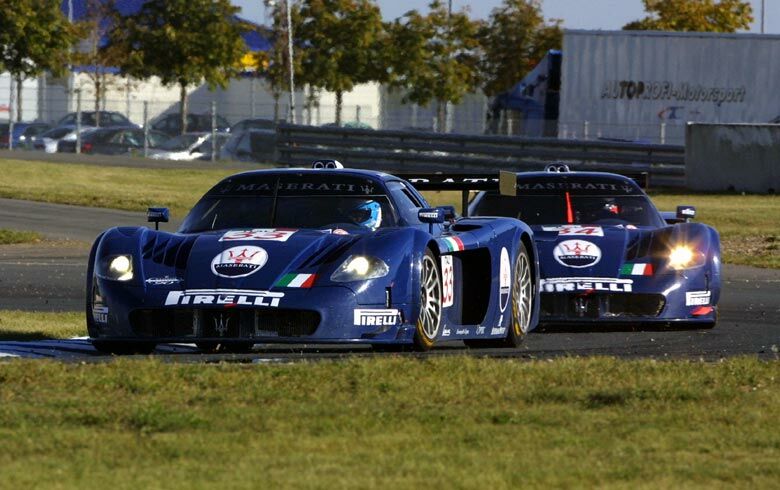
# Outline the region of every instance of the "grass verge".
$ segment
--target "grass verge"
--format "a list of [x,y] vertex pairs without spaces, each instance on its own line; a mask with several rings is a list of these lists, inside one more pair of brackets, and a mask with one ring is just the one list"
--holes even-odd
[[[0,173],[4,177],[0,183],[0,197],[22,199],[139,211],[145,211],[149,205],[168,206],[175,217],[182,218],[201,195],[223,177],[235,172],[234,170],[146,169],[46,163],[11,160],[0,160]],[[721,233],[724,262],[762,267],[780,268],[780,197],[773,195],[696,194],[662,190],[654,192],[650,195],[660,210],[674,210],[678,204],[689,204],[697,206],[697,220],[714,226]],[[454,204],[460,210],[460,193],[456,192],[425,193],[433,205]]]
[[87,335],[84,316],[84,312],[33,312],[10,310],[0,310],[0,340],[10,340],[19,341],[68,338]]
[[18,244],[25,243],[36,243],[41,241],[42,237],[39,233],[28,231],[21,231],[5,229],[0,228],[0,245]]
[[226,365],[173,365],[152,361],[121,361],[97,365],[19,361],[0,365],[0,477],[8,488],[54,487],[61,488],[206,488],[424,488],[610,487],[615,488],[772,488],[780,481],[780,431],[777,425],[780,402],[778,363],[735,358],[721,363],[622,361],[604,358],[527,362],[452,357],[435,359],[377,358],[334,363],[250,366]]

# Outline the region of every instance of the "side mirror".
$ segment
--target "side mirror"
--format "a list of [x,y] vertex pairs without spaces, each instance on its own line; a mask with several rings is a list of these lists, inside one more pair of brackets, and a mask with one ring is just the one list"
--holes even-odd
[[446,221],[445,216],[445,211],[441,208],[423,208],[418,211],[418,218],[422,223],[433,224],[441,224]]
[[676,218],[682,222],[688,222],[696,216],[696,207],[689,205],[678,205],[676,212]]
[[168,208],[154,208],[150,207],[147,211],[147,222],[155,222],[155,230],[159,230],[159,222],[169,222],[169,218],[170,216]]

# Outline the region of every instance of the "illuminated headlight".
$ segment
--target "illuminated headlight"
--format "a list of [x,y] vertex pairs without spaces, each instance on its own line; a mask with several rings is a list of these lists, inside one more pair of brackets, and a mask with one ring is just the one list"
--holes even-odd
[[704,257],[702,253],[695,251],[690,247],[686,245],[680,245],[671,249],[669,256],[669,267],[677,270],[689,268],[701,265],[703,263]]
[[346,259],[336,271],[331,275],[331,280],[335,282],[345,282],[372,279],[382,277],[388,274],[389,268],[387,264],[379,258],[369,256],[353,255]]
[[127,281],[133,278],[132,256],[128,255],[119,255],[110,259],[109,263],[107,276],[111,279],[122,281]]

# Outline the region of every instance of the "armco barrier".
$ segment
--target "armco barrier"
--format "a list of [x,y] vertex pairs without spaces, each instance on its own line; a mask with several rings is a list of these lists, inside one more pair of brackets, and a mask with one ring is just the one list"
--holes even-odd
[[498,136],[478,136],[454,134],[441,134],[418,131],[384,131],[330,127],[326,128],[283,124],[278,127],[277,162],[284,165],[303,166],[318,158],[335,158],[349,167],[394,171],[464,171],[539,170],[547,163],[560,161],[569,164],[573,169],[621,172],[649,172],[651,186],[685,186],[684,147],[675,145],[642,144],[629,142],[568,140],[548,138],[529,138]]

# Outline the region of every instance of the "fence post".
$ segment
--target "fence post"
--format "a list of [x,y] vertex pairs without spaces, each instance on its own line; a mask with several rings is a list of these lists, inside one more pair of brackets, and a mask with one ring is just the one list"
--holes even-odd
[[507,134],[508,136],[512,136],[514,131],[513,124],[513,118],[511,117],[507,114]]
[[665,144],[666,136],[666,123],[661,121],[660,126],[660,133],[659,137],[660,141],[660,144]]
[[588,140],[589,138],[589,121],[585,120],[583,123],[583,138],[584,140]]
[[143,101],[143,119],[144,139],[143,157],[148,157],[149,147],[149,137],[148,114],[148,101]]
[[416,128],[418,127],[418,106],[416,103],[412,105],[412,112],[411,116],[412,120],[411,123],[411,127]]
[[216,134],[217,132],[217,105],[216,101],[212,101],[211,106],[211,146],[212,150],[211,155],[211,161],[215,163],[218,149],[217,146]]
[[250,111],[251,118],[256,118],[256,107],[255,109],[256,101],[256,80],[253,76],[250,80],[250,102],[251,106]]
[[75,153],[80,155],[81,151],[81,90],[76,88],[76,142]]
[[12,151],[13,149],[13,141],[14,123],[15,117],[14,110],[16,107],[14,103],[14,87],[15,85],[13,77],[9,75],[9,84],[10,86],[8,111],[9,113],[9,120],[8,149]]
[[361,121],[361,106],[359,105],[356,106],[355,114],[355,118],[357,123],[360,123]]

